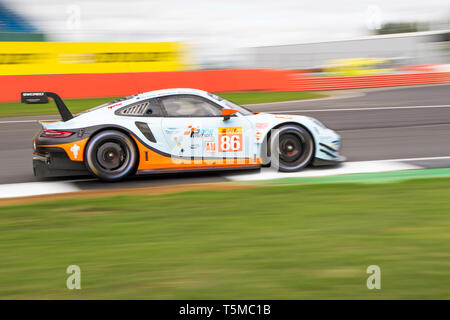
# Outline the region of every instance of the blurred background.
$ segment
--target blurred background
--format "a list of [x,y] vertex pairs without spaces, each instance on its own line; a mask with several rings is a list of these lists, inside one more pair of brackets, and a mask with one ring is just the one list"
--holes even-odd
[[[0,0],[0,75],[26,75],[170,72],[192,70],[254,69],[291,70],[278,75],[277,84],[260,83],[255,85],[252,81],[261,77],[261,73],[247,73],[244,81],[241,74],[228,73],[225,77],[219,72],[213,80],[201,73],[190,74],[186,81],[180,81],[178,74],[165,75],[163,83],[158,75],[137,76],[133,78],[134,88],[107,90],[99,89],[96,93],[79,83],[78,91],[87,89],[86,96],[123,95],[138,91],[180,86],[216,91],[257,90],[280,90],[287,91],[333,89],[367,86],[357,79],[339,80],[339,86],[331,77],[348,77],[401,74],[421,74],[420,76],[395,78],[390,77],[374,78],[374,86],[443,82],[449,77],[441,74],[449,71],[450,3],[444,0],[378,1],[297,1],[291,0],[247,2],[230,0],[213,2],[204,0],[182,1],[175,0],[165,1],[120,0],[104,1],[38,0]],[[29,85],[41,84],[48,90],[62,90],[66,97],[79,97],[78,93],[57,86],[52,78],[42,77]],[[28,88],[18,88],[4,77],[2,82],[9,81],[8,93],[0,93],[0,101],[17,100],[17,93]]]
[[[446,0],[324,0],[320,1],[274,0],[245,1],[177,0],[152,1],[132,0],[0,0],[0,118],[0,199],[0,243],[0,298],[19,299],[75,298],[236,299],[332,299],[450,298],[449,250],[450,218],[450,151],[448,147],[450,124],[449,86],[450,78],[450,2]],[[57,120],[55,105],[28,105],[18,103],[21,91],[51,91],[60,94],[74,114],[116,97],[173,87],[190,87],[215,92],[241,104],[254,104],[254,111],[315,116],[343,136],[343,153],[349,161],[339,168],[307,169],[305,178],[274,179],[262,188],[250,187],[251,175],[208,173],[135,178],[116,184],[102,183],[94,179],[37,181],[31,170],[31,141],[39,126],[35,119]],[[383,291],[366,289],[366,267],[378,263],[383,269]],[[67,290],[65,269],[72,264],[82,266],[82,291]],[[49,194],[44,202],[27,198],[7,199],[12,196]],[[341,89],[405,86],[387,90],[345,90]],[[215,189],[213,182],[239,182]],[[52,194],[68,191],[67,198]],[[397,183],[397,179],[416,179]],[[437,83],[442,85],[408,86]]]

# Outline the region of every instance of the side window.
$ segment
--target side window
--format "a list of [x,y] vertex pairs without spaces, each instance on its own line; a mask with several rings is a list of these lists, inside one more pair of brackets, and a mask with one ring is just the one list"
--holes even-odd
[[205,99],[200,97],[185,95],[175,95],[177,96],[172,96],[161,98],[162,105],[166,112],[168,117],[202,117],[221,116],[221,108],[213,103],[208,101]]
[[157,99],[151,99],[135,103],[118,110],[117,114],[127,116],[137,116],[158,117],[163,117],[164,115],[161,108],[158,103]]
[[146,109],[144,114],[145,116],[154,117],[163,117],[164,115],[164,114],[161,107],[156,99],[151,99],[150,101],[149,99],[149,104]]

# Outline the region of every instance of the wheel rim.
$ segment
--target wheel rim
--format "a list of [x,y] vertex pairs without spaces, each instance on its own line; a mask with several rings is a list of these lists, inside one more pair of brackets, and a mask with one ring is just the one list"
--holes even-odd
[[97,152],[97,161],[100,166],[104,169],[110,171],[114,171],[121,170],[127,164],[128,158],[128,150],[125,146],[118,142],[105,142],[98,147]]
[[303,142],[300,136],[295,134],[289,133],[280,135],[279,146],[279,155],[281,160],[285,162],[290,163],[297,161],[302,155],[304,150]]

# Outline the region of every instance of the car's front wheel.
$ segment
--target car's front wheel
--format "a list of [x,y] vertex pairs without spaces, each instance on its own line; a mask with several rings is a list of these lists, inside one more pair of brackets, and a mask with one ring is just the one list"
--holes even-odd
[[135,145],[129,136],[119,131],[113,130],[107,130],[99,133],[91,138],[86,148],[85,155],[85,163],[90,172],[100,179],[108,181],[115,181],[120,180],[131,174],[134,174],[138,158],[138,154]]
[[271,146],[270,148],[272,156],[271,163],[272,166],[278,166],[279,171],[288,172],[292,172],[297,171],[307,166],[313,158],[314,154],[314,141],[312,136],[305,128],[294,125],[285,125],[275,130],[271,137]]

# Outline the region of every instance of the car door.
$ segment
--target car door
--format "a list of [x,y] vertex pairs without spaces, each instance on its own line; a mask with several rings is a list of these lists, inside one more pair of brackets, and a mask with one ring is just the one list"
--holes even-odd
[[[166,115],[162,122],[162,127],[167,143],[171,149],[171,154],[180,157],[198,160],[207,159],[205,160],[216,159],[223,160],[228,159],[245,158],[249,157],[250,135],[246,137],[252,129],[251,123],[243,117],[237,114],[232,116],[225,120],[222,114],[222,106],[204,97],[193,95],[173,95],[160,98],[161,105],[165,111]],[[221,161],[210,161],[211,165],[215,166],[221,163]]]

